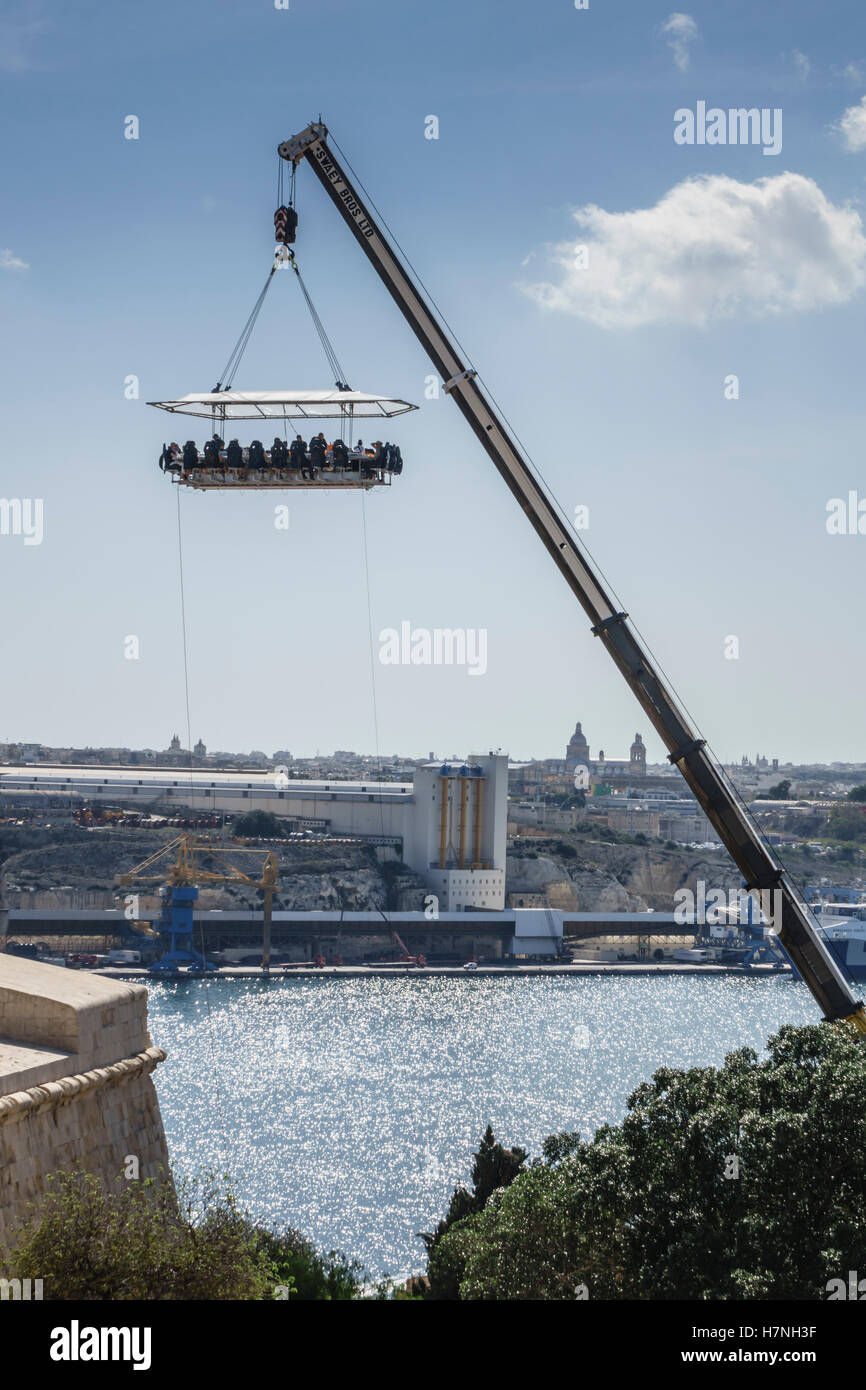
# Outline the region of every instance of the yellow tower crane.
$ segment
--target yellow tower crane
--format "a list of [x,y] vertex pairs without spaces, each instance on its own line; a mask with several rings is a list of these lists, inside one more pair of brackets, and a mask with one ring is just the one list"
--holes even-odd
[[[193,914],[199,884],[217,882],[241,882],[263,891],[263,933],[262,972],[268,975],[270,968],[272,911],[274,890],[278,873],[278,861],[273,851],[255,848],[230,849],[184,834],[167,843],[131,870],[117,876],[115,882],[121,886],[160,882],[161,912],[157,926],[160,935],[167,943],[167,950],[148,968],[155,974],[175,973],[183,963],[194,973],[206,973],[213,969],[193,944]],[[227,864],[223,872],[202,868],[199,861],[204,856],[215,857],[237,852],[264,856],[261,878],[256,880],[233,864]],[[172,851],[176,851],[175,861],[168,873],[150,871]]]

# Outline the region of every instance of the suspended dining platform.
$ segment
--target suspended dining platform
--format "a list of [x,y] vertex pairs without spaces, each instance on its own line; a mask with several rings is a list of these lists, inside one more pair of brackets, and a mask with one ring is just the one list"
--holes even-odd
[[[192,440],[164,445],[159,464],[175,483],[200,490],[217,489],[240,490],[312,488],[363,489],[388,485],[403,469],[400,447],[387,440],[345,442],[344,435],[351,441],[358,423],[370,421],[373,432],[384,433],[383,422],[418,407],[404,401],[345,389],[310,391],[239,391],[228,389],[149,404],[175,415],[187,415],[209,420],[213,436],[200,447]],[[284,434],[267,447],[257,439],[244,448],[237,439],[224,440],[230,425],[241,419],[282,425]],[[340,421],[340,437],[329,441],[321,431],[313,431],[309,441],[304,437],[312,421]]]

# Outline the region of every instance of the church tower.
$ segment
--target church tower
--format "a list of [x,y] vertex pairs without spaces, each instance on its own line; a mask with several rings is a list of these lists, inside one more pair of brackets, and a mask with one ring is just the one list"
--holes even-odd
[[577,722],[573,736],[567,745],[566,756],[566,772],[572,773],[578,765],[590,766],[590,751],[588,743],[582,732],[581,722]]
[[640,733],[636,733],[634,741],[630,748],[630,768],[633,774],[642,776],[646,776],[646,749]]

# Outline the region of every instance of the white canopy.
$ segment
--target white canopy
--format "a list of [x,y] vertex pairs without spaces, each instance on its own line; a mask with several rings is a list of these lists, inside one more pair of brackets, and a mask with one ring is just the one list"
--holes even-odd
[[321,419],[347,417],[354,418],[389,418],[418,408],[404,401],[360,392],[333,389],[314,391],[243,391],[229,390],[200,394],[191,394],[175,400],[149,402],[149,404],[173,413],[220,420],[253,419]]

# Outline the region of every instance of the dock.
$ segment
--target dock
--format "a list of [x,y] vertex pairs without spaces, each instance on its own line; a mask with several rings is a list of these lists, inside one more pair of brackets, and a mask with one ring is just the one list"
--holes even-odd
[[[790,966],[755,965],[747,969],[737,965],[666,962],[586,962],[556,964],[480,965],[470,972],[461,966],[404,966],[398,963],[388,967],[352,966],[326,966],[272,967],[267,979],[377,979],[394,977],[447,978],[564,977],[617,976],[736,976],[749,978],[790,977]],[[232,966],[220,968],[209,975],[195,974],[188,977],[192,980],[232,978],[249,979],[263,978],[261,966]],[[128,979],[153,980],[161,977],[149,974],[145,967],[102,967],[93,973]],[[185,972],[162,977],[173,980],[186,978]]]

